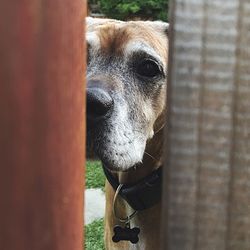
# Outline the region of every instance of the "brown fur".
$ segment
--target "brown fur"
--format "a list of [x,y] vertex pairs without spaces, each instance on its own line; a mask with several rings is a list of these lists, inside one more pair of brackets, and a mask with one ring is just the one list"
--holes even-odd
[[102,51],[104,53],[107,55],[111,55],[114,54],[118,55],[122,54],[123,49],[124,45],[128,42],[130,38],[130,34],[127,29],[121,29],[123,28],[118,29],[113,25],[109,25],[99,31],[99,35]]
[[[166,37],[163,32],[159,32],[159,38],[158,36],[159,42],[155,38],[155,33],[156,31],[154,27],[149,24],[145,25],[144,21],[133,21],[129,22],[126,26],[119,25],[119,22],[113,20],[107,23],[101,23],[98,27],[94,26],[87,28],[91,31],[98,30],[98,35],[100,39],[102,51],[107,54],[112,53],[116,53],[120,54],[122,51],[125,44],[131,39],[145,40],[157,51],[161,53],[163,56],[167,57],[168,52],[166,48],[168,45],[164,46],[162,41],[166,42]],[[120,28],[116,28],[118,24]]]

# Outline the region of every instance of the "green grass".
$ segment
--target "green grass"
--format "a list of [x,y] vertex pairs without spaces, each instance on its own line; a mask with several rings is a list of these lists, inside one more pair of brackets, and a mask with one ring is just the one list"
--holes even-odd
[[[103,219],[102,219],[95,221],[85,227],[85,250],[104,250],[104,230]],[[86,165],[86,188],[100,188],[104,189],[105,182],[105,178],[102,167],[100,162],[96,161],[88,161]]]
[[86,165],[86,188],[104,188],[105,183],[105,179],[102,167],[100,162],[96,161],[88,161]]
[[95,221],[94,222],[90,224],[85,227],[85,249],[88,250],[103,250],[104,248],[104,227],[103,223],[104,223],[103,219]]

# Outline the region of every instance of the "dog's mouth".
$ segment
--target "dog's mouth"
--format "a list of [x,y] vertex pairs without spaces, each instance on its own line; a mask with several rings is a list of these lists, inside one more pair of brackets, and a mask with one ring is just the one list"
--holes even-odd
[[142,161],[146,143],[146,139],[143,138],[142,134],[134,133],[128,131],[128,130],[120,128],[121,129],[107,129],[103,128],[92,128],[87,130],[87,158],[100,160],[105,167],[110,170],[115,171],[122,171],[122,172],[130,170],[131,168],[135,168],[139,166]]

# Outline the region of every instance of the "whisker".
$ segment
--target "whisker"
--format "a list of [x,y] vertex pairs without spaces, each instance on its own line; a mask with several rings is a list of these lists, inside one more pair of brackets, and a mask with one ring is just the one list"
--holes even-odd
[[[155,133],[154,131],[154,135],[158,133],[165,127],[166,123],[165,123],[159,128],[161,129],[158,129]],[[143,134],[143,132],[135,129],[133,131],[138,133]]]
[[155,161],[157,162],[156,158],[155,158],[150,154],[148,152],[144,151],[144,154],[148,155],[150,157]]
[[154,135],[161,131],[165,126],[166,124],[165,122],[162,127],[155,132]]

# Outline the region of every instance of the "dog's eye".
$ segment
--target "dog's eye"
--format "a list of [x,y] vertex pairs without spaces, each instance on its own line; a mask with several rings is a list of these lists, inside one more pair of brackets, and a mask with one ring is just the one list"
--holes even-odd
[[151,78],[158,76],[161,72],[160,66],[153,60],[151,59],[147,59],[142,61],[136,66],[136,72],[141,76]]

